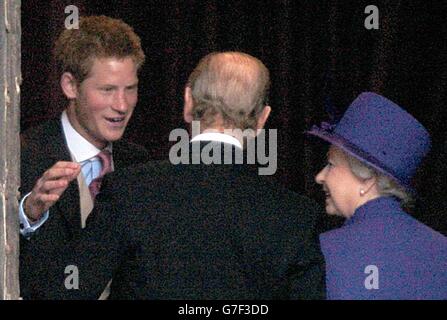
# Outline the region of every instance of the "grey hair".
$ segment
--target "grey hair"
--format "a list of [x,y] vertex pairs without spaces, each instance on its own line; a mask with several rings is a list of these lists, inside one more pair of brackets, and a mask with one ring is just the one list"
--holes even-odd
[[216,116],[220,115],[225,125],[229,125],[243,130],[247,128],[255,129],[259,115],[267,104],[267,99],[270,82],[269,71],[259,59],[241,52],[214,52],[204,57],[191,74],[187,84],[191,89],[194,104],[192,112],[194,120],[199,120],[204,127],[212,126]]
[[370,179],[374,177],[377,179],[377,188],[380,195],[385,196],[393,196],[399,199],[402,207],[408,209],[412,208],[414,205],[414,200],[411,194],[405,190],[405,188],[388,176],[369,166],[365,164],[356,158],[350,155],[345,153],[348,162],[352,173],[358,178],[364,180]]

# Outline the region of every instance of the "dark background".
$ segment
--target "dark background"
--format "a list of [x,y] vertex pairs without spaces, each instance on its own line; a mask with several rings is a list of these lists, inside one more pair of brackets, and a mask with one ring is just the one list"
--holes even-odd
[[[414,216],[435,229],[447,235],[446,193],[447,181],[446,97],[447,91],[447,51],[446,22],[447,6],[445,1],[363,1],[359,0],[305,1],[235,1],[221,0],[199,1],[69,1],[55,0],[47,1],[27,0],[22,2],[22,131],[46,119],[56,116],[66,105],[61,95],[51,55],[52,44],[64,25],[66,5],[75,4],[83,15],[106,15],[122,19],[132,26],[141,39],[147,58],[140,75],[139,102],[126,133],[126,139],[142,144],[149,150],[152,159],[167,159],[170,144],[168,140],[169,132],[175,128],[185,128],[182,117],[182,101],[184,85],[188,76],[201,57],[212,51],[235,50],[247,52],[261,59],[271,71],[272,86],[270,101],[273,110],[266,128],[278,128],[278,170],[275,176],[279,181],[295,191],[302,192],[323,203],[321,188],[313,182],[314,176],[323,165],[327,146],[304,138],[303,131],[313,125],[327,119],[326,107],[331,104],[341,114],[358,94],[364,91],[375,91],[396,102],[420,120],[431,133],[433,141],[432,151],[417,176],[416,183],[419,196]],[[375,4],[380,10],[380,30],[367,30],[364,26],[365,6]],[[322,228],[331,228],[340,223],[339,219],[324,217]]]

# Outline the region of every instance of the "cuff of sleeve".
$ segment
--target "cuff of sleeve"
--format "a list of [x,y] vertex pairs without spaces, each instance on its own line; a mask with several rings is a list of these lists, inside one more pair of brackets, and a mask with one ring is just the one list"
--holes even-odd
[[31,193],[31,192],[24,196],[20,202],[19,207],[20,232],[24,237],[28,237],[29,236],[33,233],[45,223],[49,216],[49,210],[47,210],[39,220],[35,222],[30,222],[27,217],[25,213],[24,208],[23,206],[26,199]]

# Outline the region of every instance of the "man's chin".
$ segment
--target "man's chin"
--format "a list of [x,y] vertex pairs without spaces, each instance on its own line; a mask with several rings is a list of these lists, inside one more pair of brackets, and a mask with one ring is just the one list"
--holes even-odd
[[110,135],[106,137],[107,139],[107,143],[115,142],[121,139],[123,135],[124,134],[113,134],[115,135]]
[[101,141],[106,145],[109,143],[115,142],[121,139],[124,133],[124,130],[115,130],[111,131],[109,130],[106,134],[102,135],[102,137]]

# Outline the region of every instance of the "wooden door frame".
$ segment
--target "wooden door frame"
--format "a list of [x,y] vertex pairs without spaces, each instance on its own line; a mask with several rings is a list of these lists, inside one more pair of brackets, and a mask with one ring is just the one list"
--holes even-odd
[[19,284],[19,230],[18,207],[20,175],[20,86],[22,81],[21,72],[21,0],[0,0],[0,300],[15,300],[20,299]]

